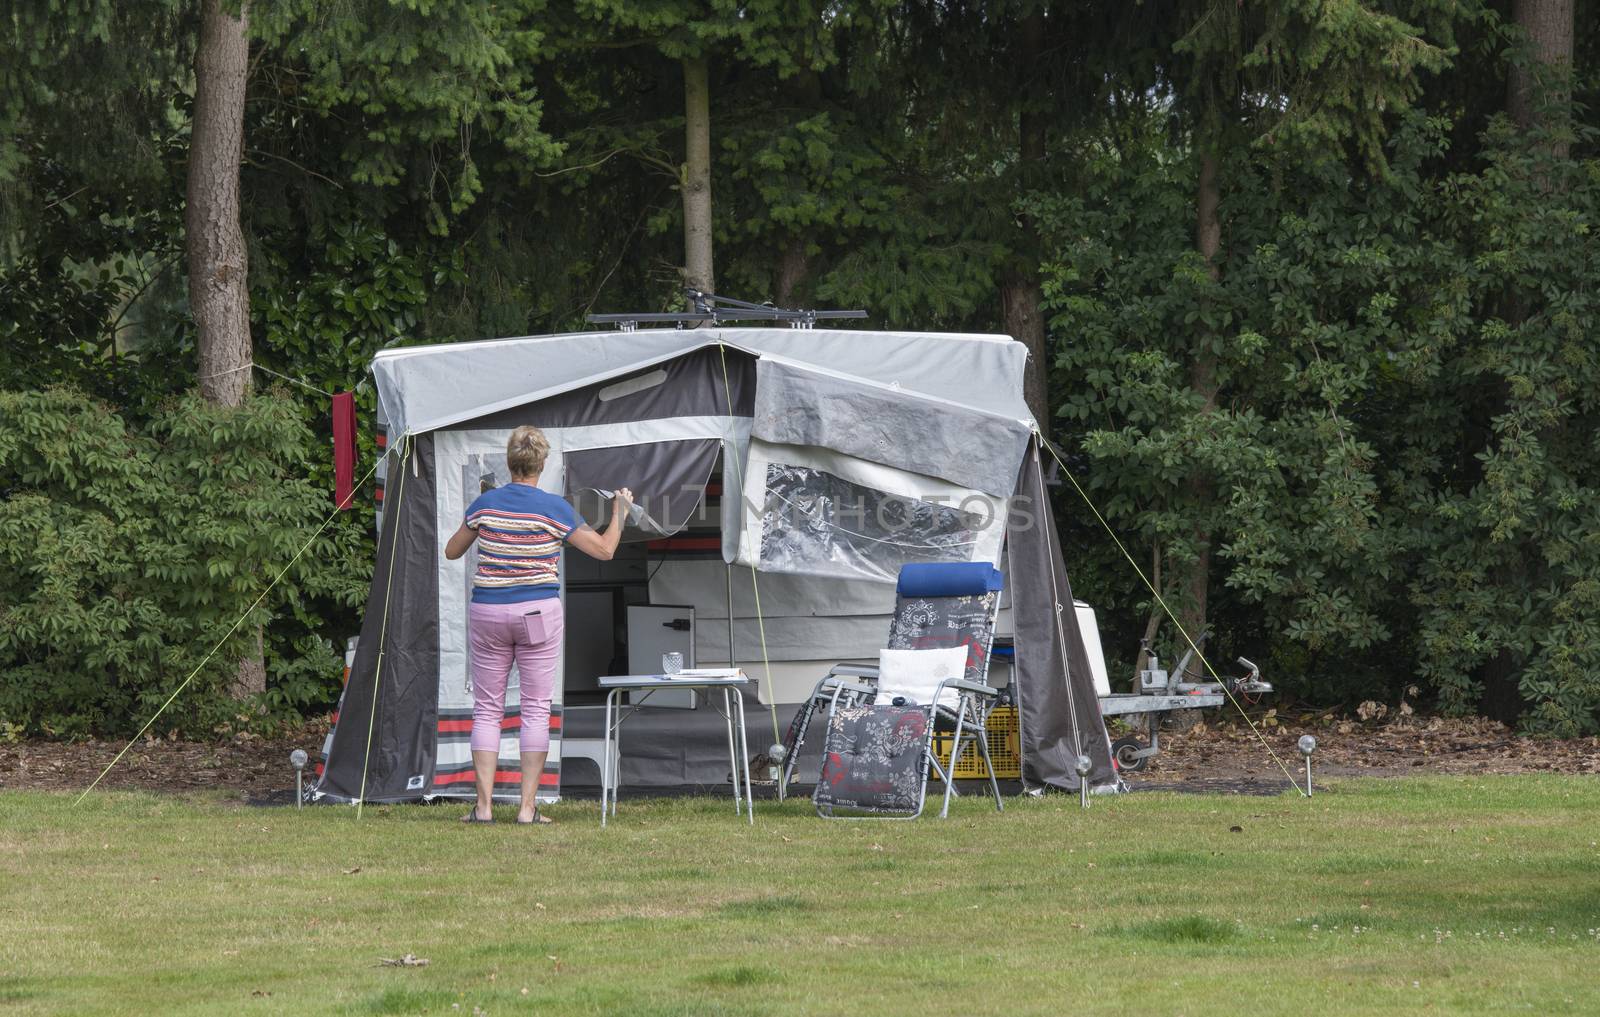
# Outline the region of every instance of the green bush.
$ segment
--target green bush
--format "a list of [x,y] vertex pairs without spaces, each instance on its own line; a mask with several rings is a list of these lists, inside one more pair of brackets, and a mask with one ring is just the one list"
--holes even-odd
[[[194,734],[298,720],[300,710],[324,704],[336,691],[340,665],[326,634],[317,632],[317,602],[353,602],[365,588],[361,578],[344,575],[341,548],[328,534],[312,538],[331,507],[330,495],[303,478],[311,436],[290,402],[275,395],[258,396],[239,409],[218,408],[190,395],[163,405],[145,429],[134,431],[110,408],[70,389],[0,393],[0,571],[10,578],[0,591],[0,721],[31,733],[66,737],[137,730],[193,671],[194,680],[154,728]],[[269,673],[268,692],[241,704],[227,691],[240,659],[255,652],[260,632]],[[261,593],[293,561],[269,596]],[[239,621],[215,655],[205,655]]]
[[[1174,602],[1198,553],[1197,531],[1211,535],[1209,620],[1224,644],[1263,662],[1281,692],[1317,701],[1397,698],[1414,683],[1446,713],[1486,713],[1535,733],[1572,737],[1600,732],[1600,367],[1591,332],[1600,315],[1600,252],[1592,231],[1600,216],[1600,160],[1555,158],[1550,144],[1532,146],[1495,120],[1464,170],[1449,169],[1456,123],[1415,113],[1396,124],[1384,174],[1354,181],[1343,160],[1241,150],[1225,165],[1222,209],[1231,240],[1215,280],[1196,263],[1192,239],[1193,163],[1171,159],[1161,120],[1144,140],[1090,162],[1082,192],[1037,199],[1034,215],[1055,254],[1044,283],[1060,344],[1054,364],[1060,431],[1086,488]],[[1086,552],[1075,565],[1075,586],[1109,606],[1102,619],[1150,613],[1119,557]],[[1190,385],[1197,332],[1214,354],[1219,391],[1211,406]],[[1592,151],[1600,132],[1584,125],[1573,132]],[[1076,532],[1091,547],[1105,542],[1091,523]],[[1139,629],[1122,621],[1118,642],[1134,646]]]

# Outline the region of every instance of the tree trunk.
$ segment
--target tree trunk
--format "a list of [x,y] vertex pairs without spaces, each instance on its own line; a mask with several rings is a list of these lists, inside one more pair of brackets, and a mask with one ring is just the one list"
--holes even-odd
[[[219,0],[204,0],[195,62],[196,88],[189,156],[185,218],[190,309],[197,327],[199,382],[202,397],[216,405],[241,406],[251,389],[252,350],[247,283],[247,249],[240,219],[240,172],[243,144],[243,115],[248,72],[248,4],[242,4],[238,18],[223,12]],[[262,631],[255,630],[253,650],[240,659],[230,689],[237,699],[265,691]]]
[[190,308],[198,330],[199,380],[202,396],[214,404],[239,406],[251,389],[251,346],[247,283],[247,251],[240,220],[240,170],[243,142],[243,115],[248,67],[247,4],[236,18],[222,11],[219,0],[203,0],[199,43],[195,59],[196,87],[187,181],[186,236]]
[[709,88],[707,59],[703,57],[684,59],[686,156],[681,184],[683,200],[685,251],[685,285],[706,292],[714,291]]
[[1020,268],[1003,277],[1000,290],[1003,331],[1028,348],[1028,358],[1024,378],[1024,399],[1041,431],[1048,437],[1051,432],[1052,415],[1047,386],[1048,367],[1046,335],[1042,307],[1042,290],[1036,272]]
[[[1049,357],[1038,268],[1038,239],[1032,223],[1024,217],[1021,223],[1022,236],[1016,265],[1002,277],[1000,293],[1003,331],[1026,346],[1028,355],[1024,378],[1024,400],[1044,436],[1051,436],[1054,410],[1049,397]],[[1042,13],[1034,12],[1020,21],[1018,38],[1019,68],[1023,76],[1018,117],[1019,167],[1019,197],[1038,184],[1046,148],[1045,116],[1040,114],[1034,94],[1039,87],[1027,78],[1038,69],[1046,25]]]
[[[1513,63],[1509,71],[1506,107],[1513,120],[1525,131],[1539,126],[1537,86],[1542,84],[1552,91],[1544,97],[1546,102],[1560,105],[1570,98],[1574,48],[1574,0],[1515,0],[1513,14],[1516,24],[1525,32],[1527,39],[1527,61]],[[1554,154],[1563,159],[1568,155],[1568,143],[1562,142],[1552,147]]]
[[251,641],[251,648],[237,663],[234,677],[229,686],[229,691],[234,699],[242,700],[265,691],[266,677],[264,662],[264,633],[262,627],[256,627],[253,632],[246,635]]
[[809,265],[804,240],[796,236],[785,248],[779,262],[775,290],[774,301],[777,306],[787,308],[792,307],[796,290],[807,274]]
[[[1188,485],[1191,503],[1196,514],[1192,535],[1196,549],[1196,558],[1182,587],[1184,598],[1182,622],[1191,639],[1198,641],[1206,628],[1211,557],[1211,534],[1208,520],[1215,494],[1211,474],[1198,466],[1190,475]],[[1212,281],[1220,281],[1221,224],[1218,211],[1220,200],[1218,157],[1208,150],[1200,155],[1200,170],[1197,191],[1196,248],[1205,260]],[[1190,362],[1190,389],[1202,399],[1201,415],[1208,415],[1215,409],[1218,391],[1216,376],[1216,358],[1210,334],[1202,334]]]
[[[1135,665],[1135,684],[1132,691],[1138,692],[1137,674],[1148,668],[1150,657],[1159,655],[1154,653],[1154,641],[1165,616],[1158,600],[1153,600],[1150,607],[1144,632],[1140,641],[1140,648]],[[1158,546],[1152,548],[1151,560],[1150,583],[1154,590],[1163,591],[1162,564],[1162,557]]]

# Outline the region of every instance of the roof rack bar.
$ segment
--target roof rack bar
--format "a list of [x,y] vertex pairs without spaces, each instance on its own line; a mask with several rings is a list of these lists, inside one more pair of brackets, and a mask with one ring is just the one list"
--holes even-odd
[[624,331],[633,331],[642,323],[671,323],[680,328],[695,325],[742,321],[777,321],[789,323],[793,328],[810,329],[819,320],[864,319],[868,314],[862,310],[819,310],[778,308],[768,304],[759,304],[722,297],[686,286],[684,292],[694,310],[681,312],[627,313],[613,314],[587,314],[586,321],[597,324],[614,324]]

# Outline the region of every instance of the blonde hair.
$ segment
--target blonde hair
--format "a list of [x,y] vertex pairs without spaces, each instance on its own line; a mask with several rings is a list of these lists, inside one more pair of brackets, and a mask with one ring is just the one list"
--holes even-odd
[[514,477],[532,476],[541,473],[544,467],[550,447],[549,442],[543,431],[537,427],[526,425],[514,429],[507,443],[507,463]]

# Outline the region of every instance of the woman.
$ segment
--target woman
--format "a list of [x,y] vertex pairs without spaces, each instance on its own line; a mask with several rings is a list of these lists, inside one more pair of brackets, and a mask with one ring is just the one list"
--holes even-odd
[[469,612],[474,717],[470,742],[475,773],[477,803],[462,822],[492,823],[492,798],[509,670],[515,658],[521,678],[521,801],[518,824],[549,823],[538,811],[536,794],[549,747],[549,714],[564,628],[558,569],[563,540],[596,559],[611,560],[619,543],[632,492],[625,488],[615,493],[610,524],[602,535],[583,523],[566,501],[537,487],[550,447],[541,429],[527,425],[513,430],[506,449],[512,482],[482,494],[467,509],[465,522],[447,541],[445,557],[458,560],[476,540],[482,539]]

